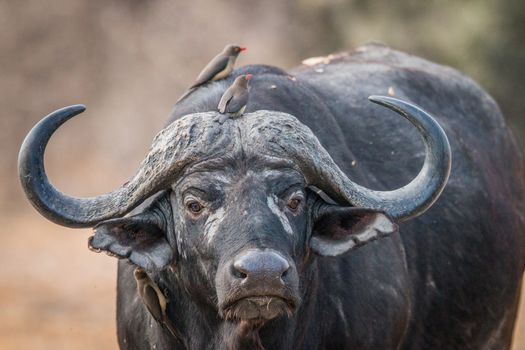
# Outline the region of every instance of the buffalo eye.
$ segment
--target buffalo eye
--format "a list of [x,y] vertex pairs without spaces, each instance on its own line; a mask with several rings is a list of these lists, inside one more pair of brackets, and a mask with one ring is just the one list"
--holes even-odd
[[292,211],[296,211],[299,207],[301,203],[301,198],[295,197],[291,197],[293,198],[290,198],[287,204],[288,208],[292,210]]
[[186,205],[187,209],[193,214],[195,215],[201,213],[203,209],[203,206],[198,201],[194,200],[191,200],[186,203]]

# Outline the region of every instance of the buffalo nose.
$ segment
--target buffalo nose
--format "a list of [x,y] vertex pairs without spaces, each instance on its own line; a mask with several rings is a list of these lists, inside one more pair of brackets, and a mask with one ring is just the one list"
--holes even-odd
[[281,255],[275,251],[271,250],[252,250],[236,258],[232,266],[232,273],[236,278],[252,282],[275,282],[286,276],[286,274],[290,267],[288,261]]

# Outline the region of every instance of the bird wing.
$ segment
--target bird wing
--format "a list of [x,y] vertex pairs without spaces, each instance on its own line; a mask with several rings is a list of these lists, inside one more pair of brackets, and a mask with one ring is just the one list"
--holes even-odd
[[160,323],[163,319],[163,311],[159,301],[158,296],[154,288],[148,284],[144,285],[143,293],[142,298],[143,296],[143,301],[149,311],[154,318]]
[[[225,111],[228,113],[236,113],[240,111],[247,103],[248,102],[249,92],[245,89],[242,90],[242,91],[238,93],[233,95],[229,102],[226,106]],[[225,112],[220,112],[223,113]]]
[[198,76],[194,84],[189,88],[194,88],[207,82],[213,78],[217,74],[226,68],[228,64],[229,57],[221,53],[213,58],[204,68]]
[[218,105],[218,109],[220,113],[225,113],[229,103],[233,96],[232,89],[230,88],[228,88],[222,96]]

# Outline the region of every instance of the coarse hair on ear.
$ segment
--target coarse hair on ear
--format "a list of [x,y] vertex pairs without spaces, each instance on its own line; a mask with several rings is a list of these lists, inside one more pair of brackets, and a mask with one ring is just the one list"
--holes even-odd
[[95,234],[89,238],[88,245],[91,250],[98,252],[104,251],[109,255],[128,260],[147,271],[159,271],[171,264],[175,256],[175,248],[171,246],[167,238],[167,232],[172,225],[172,220],[171,206],[165,196],[160,196],[142,212],[132,216],[107,220],[100,223],[94,227]]
[[397,224],[384,212],[373,209],[350,207],[343,207],[335,205],[322,204],[314,223],[313,232],[310,241],[310,247],[317,254],[321,256],[338,256],[374,240],[385,237],[397,232],[398,228]]

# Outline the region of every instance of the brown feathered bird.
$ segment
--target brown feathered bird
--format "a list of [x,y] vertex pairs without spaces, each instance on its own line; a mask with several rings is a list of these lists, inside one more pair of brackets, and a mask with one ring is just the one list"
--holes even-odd
[[248,83],[252,77],[252,74],[245,74],[237,77],[234,81],[232,85],[225,91],[220,100],[218,107],[219,112],[225,114],[229,114],[233,117],[238,117],[243,114],[249,99],[249,94]]
[[247,50],[247,48],[236,45],[232,45],[230,44],[225,47],[222,52],[213,58],[204,68],[200,73],[194,83],[184,95],[178,100],[180,101],[186,97],[194,91],[194,89],[208,82],[222,79],[228,76],[233,70],[237,58],[240,52]]
[[170,333],[182,344],[185,345],[183,339],[167,315],[166,311],[167,305],[167,301],[164,295],[156,283],[152,281],[146,272],[141,268],[137,268],[133,271],[137,286],[137,290],[144,304],[152,316],[158,323],[167,328]]
[[134,276],[137,284],[137,290],[142,299],[143,303],[147,308],[150,313],[157,322],[163,322],[165,316],[167,303],[165,298],[163,294],[160,290],[158,286],[152,281],[144,270],[140,268],[136,268],[134,272]]

